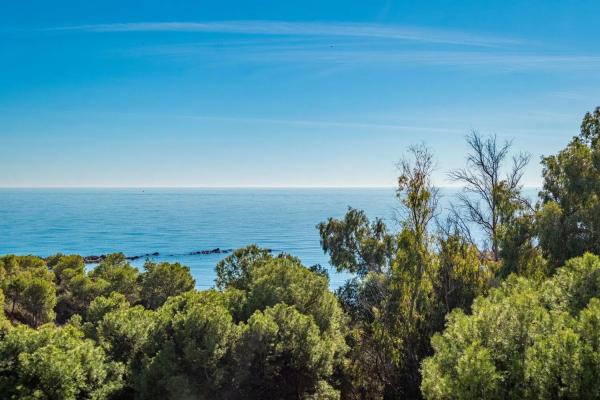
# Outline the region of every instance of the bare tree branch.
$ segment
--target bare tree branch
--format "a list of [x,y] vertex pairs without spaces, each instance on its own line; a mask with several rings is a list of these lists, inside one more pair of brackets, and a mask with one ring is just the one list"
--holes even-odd
[[467,157],[467,167],[451,171],[447,174],[451,180],[464,185],[462,192],[457,196],[460,210],[455,215],[463,219],[463,225],[476,224],[484,231],[492,247],[492,253],[495,260],[499,258],[498,229],[505,220],[512,217],[516,209],[530,207],[529,203],[521,195],[521,182],[525,169],[531,157],[523,152],[512,157],[512,164],[506,175],[505,179],[500,178],[512,145],[511,140],[500,143],[495,135],[484,137],[474,130],[466,138],[470,151]]

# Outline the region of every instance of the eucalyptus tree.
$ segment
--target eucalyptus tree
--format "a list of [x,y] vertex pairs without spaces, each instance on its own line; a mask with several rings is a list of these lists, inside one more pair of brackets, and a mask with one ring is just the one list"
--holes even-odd
[[541,247],[554,267],[561,265],[566,259],[583,254],[586,250],[600,254],[600,200],[598,194],[600,190],[600,106],[591,113],[587,113],[583,119],[579,135],[574,137],[569,144],[555,155],[544,157],[542,161],[543,169],[543,189],[540,194],[542,202],[542,206],[538,213],[538,232]]
[[330,255],[332,264],[342,271],[354,272],[358,275],[337,292],[346,311],[350,313],[351,323],[347,341],[352,344],[343,375],[342,396],[350,398],[396,398],[400,396],[419,398],[419,366],[422,359],[431,354],[430,336],[443,328],[445,314],[451,306],[468,309],[473,298],[485,290],[489,282],[489,272],[481,263],[479,254],[469,242],[457,235],[440,238],[434,237],[434,221],[438,212],[439,194],[431,178],[435,166],[433,154],[423,145],[411,147],[405,158],[398,163],[399,175],[396,196],[399,202],[399,232],[390,232],[381,219],[371,223],[362,211],[351,209],[342,220],[331,219],[319,225],[323,250]]

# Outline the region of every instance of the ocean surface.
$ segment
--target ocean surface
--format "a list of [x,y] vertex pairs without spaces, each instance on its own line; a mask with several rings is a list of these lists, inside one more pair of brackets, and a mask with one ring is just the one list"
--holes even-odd
[[[236,249],[253,243],[277,252],[287,252],[300,258],[305,265],[320,264],[330,269],[330,285],[334,290],[350,276],[330,268],[327,255],[321,249],[316,225],[330,217],[342,217],[349,206],[365,210],[369,218],[380,217],[387,221],[392,229],[397,228],[396,220],[398,204],[392,188],[369,189],[239,189],[0,189],[0,254],[30,254],[46,256],[60,252],[67,254],[97,255],[120,251],[129,257],[158,252],[159,256],[150,258],[160,261],[178,262],[189,266],[199,289],[212,288],[214,280],[214,265],[227,254],[209,254],[189,255],[193,252],[215,249]],[[443,203],[447,203],[455,191],[445,188]],[[141,268],[144,262],[143,258],[131,262]]]

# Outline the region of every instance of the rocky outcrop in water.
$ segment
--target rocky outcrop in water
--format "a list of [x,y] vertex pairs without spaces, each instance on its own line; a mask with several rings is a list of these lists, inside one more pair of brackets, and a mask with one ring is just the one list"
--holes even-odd
[[215,249],[195,251],[188,254],[191,255],[199,255],[218,254],[224,254],[232,252],[232,249],[227,249],[213,248]]
[[[228,249],[214,248],[212,249],[193,251],[189,253],[181,254],[182,255],[200,255],[223,254],[227,254],[233,252],[233,249]],[[100,255],[91,255],[83,257],[86,264],[96,264],[100,263],[106,259],[107,255],[104,254]],[[130,256],[126,256],[125,258],[132,261],[135,260],[159,256],[161,254],[158,252],[154,252],[141,255]],[[179,256],[175,254],[168,255],[174,257]],[[267,249],[269,253],[273,251],[271,249]]]
[[[107,256],[107,255],[103,254],[101,255],[92,255],[83,257],[84,261],[84,263],[89,264],[96,264],[101,262],[105,260]],[[124,257],[128,260],[136,260],[144,258],[153,257],[159,256],[161,254],[158,252],[152,252],[154,253],[149,253],[141,255],[131,256]]]

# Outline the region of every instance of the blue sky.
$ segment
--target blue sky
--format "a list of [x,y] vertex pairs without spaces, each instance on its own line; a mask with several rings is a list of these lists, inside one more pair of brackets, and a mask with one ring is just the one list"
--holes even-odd
[[397,161],[409,145],[425,141],[437,155],[436,183],[446,185],[446,170],[463,165],[465,152],[464,136],[473,129],[514,140],[515,148],[532,153],[532,163],[524,178],[527,185],[540,185],[540,156],[558,151],[577,133],[582,115],[600,104],[600,32],[596,1],[309,1],[38,1],[21,1],[4,3],[0,15],[0,186],[393,186]]

